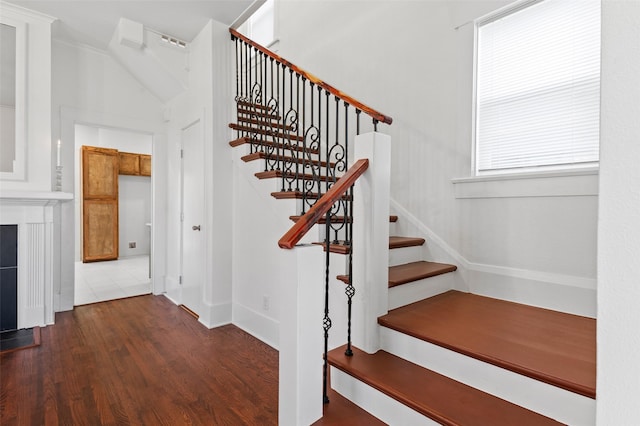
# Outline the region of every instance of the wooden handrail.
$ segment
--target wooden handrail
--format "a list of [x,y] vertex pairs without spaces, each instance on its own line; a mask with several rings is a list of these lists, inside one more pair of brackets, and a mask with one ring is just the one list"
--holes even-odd
[[283,235],[277,244],[284,249],[292,249],[300,240],[331,208],[348,190],[367,169],[369,164],[369,159],[359,159],[349,169],[296,223]]
[[377,111],[349,96],[308,72],[302,69],[257,43],[238,32],[232,28],[228,29],[234,39],[237,38],[241,40],[282,64],[283,64],[304,78],[317,85],[351,105],[355,108],[365,113],[377,121],[392,125],[392,118]]

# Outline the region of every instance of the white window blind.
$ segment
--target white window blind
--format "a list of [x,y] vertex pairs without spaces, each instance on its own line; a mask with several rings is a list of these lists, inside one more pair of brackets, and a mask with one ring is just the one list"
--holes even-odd
[[543,0],[511,10],[478,22],[476,86],[476,173],[480,174],[537,170],[542,167],[571,167],[597,164],[599,157],[600,38],[600,0]]

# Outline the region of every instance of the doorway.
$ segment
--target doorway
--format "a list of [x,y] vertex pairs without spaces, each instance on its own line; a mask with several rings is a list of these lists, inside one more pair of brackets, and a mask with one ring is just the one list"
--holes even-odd
[[[83,263],[82,204],[82,197],[76,197],[75,262],[74,305],[78,305],[150,293],[152,289],[150,274],[151,251],[150,247],[152,191],[151,176],[118,175],[118,212],[116,221],[119,225],[118,237],[117,260]],[[76,194],[81,194],[82,180],[80,176],[81,146],[88,146],[151,155],[153,137],[149,134],[133,132],[128,130],[75,124],[75,153],[76,165],[75,170]]]
[[204,154],[202,122],[198,120],[181,130],[182,152],[181,173],[182,177],[181,200],[181,266],[182,304],[197,314],[201,312],[201,305],[203,298],[203,283],[205,256],[204,231],[203,226],[204,220]]

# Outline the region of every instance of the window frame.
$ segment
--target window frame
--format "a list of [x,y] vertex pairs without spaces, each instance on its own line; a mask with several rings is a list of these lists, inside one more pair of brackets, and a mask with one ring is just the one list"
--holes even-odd
[[515,178],[520,175],[543,175],[547,174],[557,176],[563,173],[574,174],[583,171],[587,174],[596,173],[599,168],[599,155],[597,161],[581,163],[565,164],[549,164],[526,167],[516,167],[501,169],[495,169],[483,171],[479,171],[479,157],[480,145],[478,141],[478,131],[479,127],[478,114],[478,100],[479,42],[479,33],[482,26],[519,12],[547,0],[520,0],[504,6],[478,18],[473,21],[473,71],[472,83],[471,134],[472,139],[471,168],[473,178],[487,178],[496,177],[500,180]]

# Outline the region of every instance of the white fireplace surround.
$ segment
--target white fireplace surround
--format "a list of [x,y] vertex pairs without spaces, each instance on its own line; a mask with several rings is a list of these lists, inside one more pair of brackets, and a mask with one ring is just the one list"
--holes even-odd
[[18,329],[54,324],[53,264],[54,252],[54,208],[58,203],[73,200],[73,194],[60,192],[6,191],[0,191],[0,225],[18,225]]

